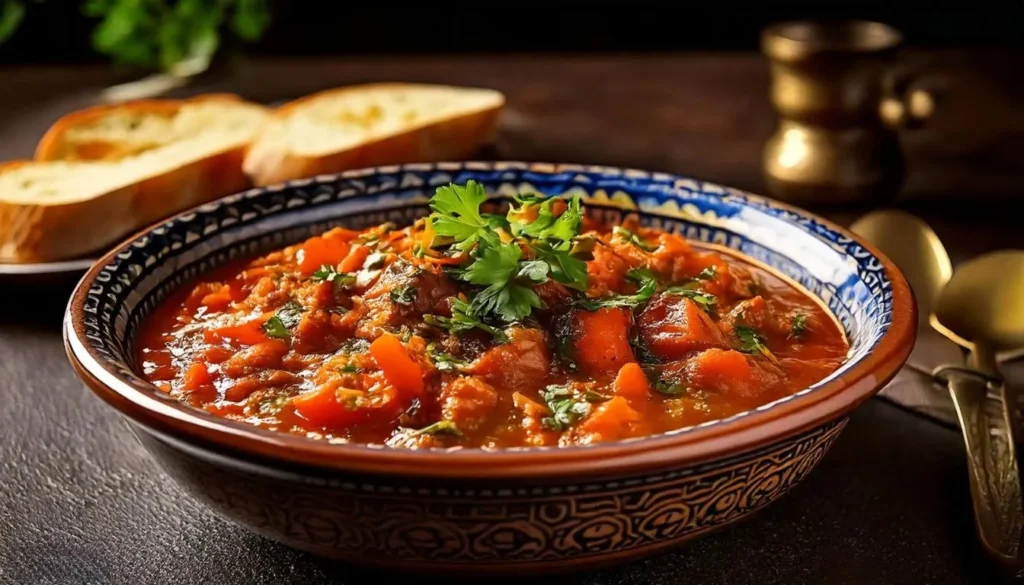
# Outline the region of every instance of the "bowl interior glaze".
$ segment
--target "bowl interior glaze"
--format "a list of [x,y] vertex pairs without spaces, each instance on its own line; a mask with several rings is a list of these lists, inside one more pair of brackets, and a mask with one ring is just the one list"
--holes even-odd
[[[700,452],[705,457],[838,417],[877,390],[904,362],[913,342],[914,302],[904,279],[888,261],[840,228],[804,212],[749,193],[673,175],[615,168],[511,162],[419,164],[378,168],[304,180],[227,197],[172,218],[130,239],[94,266],[73,295],[65,325],[66,342],[76,367],[99,394],[135,421],[160,434],[189,435],[265,455],[306,453],[305,461],[342,466],[380,464],[378,471],[428,465],[430,450],[397,454],[376,446],[334,445],[301,437],[287,436],[221,419],[178,403],[139,377],[133,346],[141,324],[170,292],[219,265],[282,247],[337,225],[358,228],[389,221],[404,225],[428,212],[427,201],[437,186],[475,179],[498,197],[526,190],[550,195],[580,193],[588,213],[615,224],[628,213],[639,213],[643,224],[683,234],[690,239],[738,251],[800,284],[827,307],[841,325],[851,345],[847,361],[829,377],[802,391],[744,413],[651,437],[581,447],[531,447],[481,453],[473,448],[444,453],[444,457],[511,457],[517,452],[528,457],[547,450],[552,462],[578,451],[635,456],[638,464],[662,446],[715,437],[724,441]],[[819,409],[801,420],[789,414]],[[731,439],[747,431],[746,443]]]

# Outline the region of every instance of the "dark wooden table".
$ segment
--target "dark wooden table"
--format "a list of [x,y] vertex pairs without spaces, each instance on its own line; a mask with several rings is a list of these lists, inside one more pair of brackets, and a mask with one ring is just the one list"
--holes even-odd
[[[0,287],[0,506],[0,583],[193,583],[360,583],[379,578],[289,550],[222,521],[188,498],[155,467],[121,421],[80,386],[65,359],[59,326],[70,283]],[[432,81],[493,87],[506,92],[510,102],[494,157],[527,160],[610,164],[674,172],[761,192],[760,148],[775,123],[766,99],[767,69],[757,55],[533,57],[424,58],[242,63],[178,94],[231,90],[257,102],[276,103],[323,87],[378,80]],[[666,555],[620,569],[559,580],[576,583],[809,583],[934,584],[993,583],[996,579],[974,537],[962,444],[957,432],[876,398],[858,411],[834,449],[805,483],[754,519]],[[905,137],[911,168],[900,204],[924,216],[948,244],[955,263],[985,250],[1024,245],[1018,206],[1024,164],[1019,79],[1006,73],[1023,70],[1021,54],[917,53],[917,62],[944,73],[944,112],[928,130]],[[0,98],[0,159],[29,156],[40,133],[60,114],[93,103],[110,74],[101,68],[36,68],[3,70],[6,91]],[[845,224],[865,209],[824,210]]]

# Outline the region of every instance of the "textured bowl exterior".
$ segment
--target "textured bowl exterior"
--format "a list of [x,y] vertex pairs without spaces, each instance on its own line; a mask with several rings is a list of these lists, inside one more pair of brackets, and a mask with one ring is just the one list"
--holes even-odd
[[[397,569],[469,572],[547,571],[604,565],[648,554],[736,521],[768,504],[809,474],[842,430],[849,412],[880,389],[905,362],[915,339],[916,308],[905,280],[888,260],[840,228],[807,213],[757,196],[679,176],[616,168],[511,162],[408,165],[361,170],[248,191],[176,216],[133,237],[94,266],[75,290],[65,321],[65,340],[71,362],[84,382],[128,419],[143,443],[170,475],[220,514],[272,538],[321,555]],[[497,199],[519,191],[582,195],[587,212],[615,224],[626,214],[638,213],[643,223],[742,254],[803,286],[834,314],[852,344],[848,359],[838,371],[808,389],[747,412],[659,435],[589,446],[405,451],[372,446],[336,444],[274,433],[192,409],[159,392],[139,376],[132,350],[140,324],[171,291],[213,267],[281,247],[338,224],[358,228],[389,221],[403,225],[427,212],[426,204],[436,186],[476,179]]]

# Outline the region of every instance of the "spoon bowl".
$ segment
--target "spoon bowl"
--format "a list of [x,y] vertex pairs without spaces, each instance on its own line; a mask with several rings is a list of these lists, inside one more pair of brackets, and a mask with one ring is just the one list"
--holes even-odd
[[939,293],[953,274],[951,261],[940,239],[926,222],[909,213],[898,210],[883,210],[866,214],[851,225],[851,231],[865,238],[877,247],[897,265],[906,277],[914,293],[919,309],[919,327],[926,327]]
[[984,349],[996,352],[1024,348],[1024,250],[1007,250],[985,254],[962,265],[942,290],[930,319],[933,327],[959,345],[972,350]]

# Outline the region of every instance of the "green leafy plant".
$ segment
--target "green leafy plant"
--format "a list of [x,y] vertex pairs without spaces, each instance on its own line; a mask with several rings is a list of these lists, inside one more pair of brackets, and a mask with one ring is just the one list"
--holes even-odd
[[[230,35],[244,42],[253,42],[260,39],[270,24],[271,9],[269,0],[84,0],[82,13],[98,20],[92,36],[93,49],[111,58],[115,63],[183,75],[198,73],[206,69],[221,46],[225,36]],[[0,44],[11,37],[26,17],[27,0],[0,0]],[[31,0],[38,4],[43,0]]]

